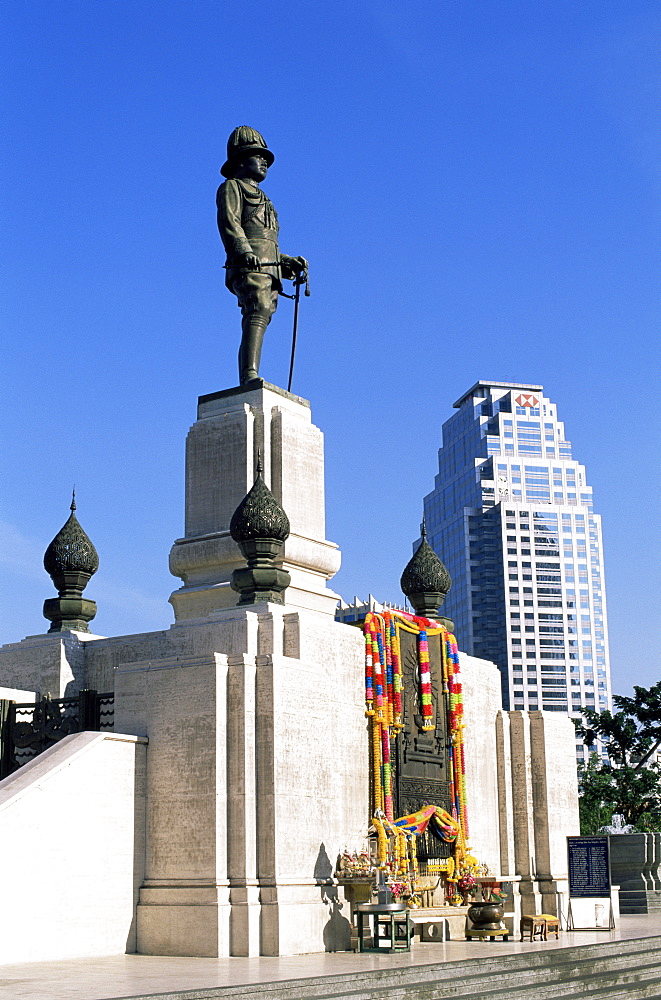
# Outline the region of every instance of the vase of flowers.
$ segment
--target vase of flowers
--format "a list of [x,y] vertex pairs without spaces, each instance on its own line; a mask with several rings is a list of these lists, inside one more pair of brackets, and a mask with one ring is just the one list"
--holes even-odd
[[462,896],[464,905],[468,904],[470,895],[474,892],[476,885],[476,878],[469,872],[465,872],[458,880],[456,884],[457,890]]

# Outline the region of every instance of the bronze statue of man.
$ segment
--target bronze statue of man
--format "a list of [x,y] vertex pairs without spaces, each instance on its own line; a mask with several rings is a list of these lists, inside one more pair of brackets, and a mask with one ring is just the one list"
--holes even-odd
[[242,312],[242,338],[239,353],[239,378],[242,385],[258,377],[260,359],[264,333],[276,309],[283,278],[293,278],[308,267],[304,257],[291,257],[279,252],[277,214],[270,200],[259,187],[274,159],[261,134],[249,126],[239,126],[230,135],[227,146],[227,159],[220,172],[227,179],[217,190],[217,216],[219,232],[227,254],[226,267],[226,285],[236,296]]

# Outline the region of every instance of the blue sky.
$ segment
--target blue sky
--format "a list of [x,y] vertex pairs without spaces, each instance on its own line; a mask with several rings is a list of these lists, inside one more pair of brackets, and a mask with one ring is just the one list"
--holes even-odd
[[[312,297],[303,301],[294,391],[311,400],[314,420],[326,433],[327,535],[343,549],[343,568],[330,584],[343,595],[400,600],[399,578],[417,534],[422,496],[432,488],[441,429],[455,399],[479,378],[543,384],[589,477],[603,521],[614,689],[658,681],[658,528],[659,126],[661,8],[654,2],[521,2],[323,3],[125,2],[5,2],[0,9],[0,68],[6,150],[1,169],[3,373],[0,642],[46,631],[41,602],[55,592],[40,563],[46,546],[66,518],[75,481],[81,521],[98,548],[102,565],[86,591],[100,605],[94,631],[108,636],[165,627],[173,620],[167,596],[178,585],[167,569],[169,547],[183,532],[183,450],[198,395],[234,385],[239,313],[225,288],[213,201],[228,134],[236,124],[254,124],[277,154],[265,186],[281,217],[281,248],[311,260]],[[283,301],[267,335],[261,373],[272,382],[286,384],[292,308]]]

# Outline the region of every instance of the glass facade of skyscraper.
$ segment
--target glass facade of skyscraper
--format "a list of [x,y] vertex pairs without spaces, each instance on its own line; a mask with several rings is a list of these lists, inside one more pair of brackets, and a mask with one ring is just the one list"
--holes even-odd
[[504,706],[514,709],[540,709],[577,714],[580,706],[612,709],[601,526],[583,464],[576,462],[554,403],[546,397],[542,386],[480,381],[454,404],[457,412],[443,425],[443,444],[439,451],[439,470],[433,491],[423,500],[429,542],[446,564],[454,581],[442,612],[454,620],[460,648],[473,655],[494,661],[501,670]]

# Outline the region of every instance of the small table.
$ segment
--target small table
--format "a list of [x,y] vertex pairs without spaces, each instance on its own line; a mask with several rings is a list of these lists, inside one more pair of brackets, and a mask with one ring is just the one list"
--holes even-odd
[[[377,904],[359,904],[354,907],[357,916],[358,938],[359,952],[377,952],[410,951],[411,943],[411,923],[408,909],[404,903]],[[371,947],[365,943],[366,938],[372,941]]]

